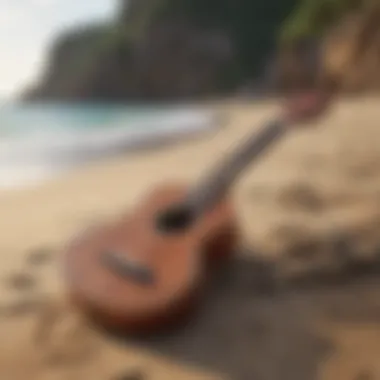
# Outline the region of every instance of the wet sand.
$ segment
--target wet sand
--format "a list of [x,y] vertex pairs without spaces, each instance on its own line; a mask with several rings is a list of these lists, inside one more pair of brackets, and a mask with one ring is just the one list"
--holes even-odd
[[235,263],[210,282],[200,311],[190,324],[170,334],[141,342],[112,336],[94,328],[66,303],[59,268],[60,250],[71,236],[90,223],[116,216],[136,203],[147,189],[166,179],[188,181],[194,180],[219,157],[229,151],[236,142],[273,114],[276,105],[268,103],[249,105],[230,103],[228,107],[230,123],[225,129],[196,141],[181,142],[172,146],[118,157],[81,169],[34,189],[0,193],[0,246],[2,259],[0,297],[0,378],[16,380],[27,378],[44,380],[92,378],[102,380],[155,379],[295,379],[380,379],[380,368],[377,362],[380,355],[380,283],[378,279],[380,236],[380,106],[380,99],[343,100],[331,113],[312,128],[296,131],[247,172],[231,193],[239,215],[243,237]]

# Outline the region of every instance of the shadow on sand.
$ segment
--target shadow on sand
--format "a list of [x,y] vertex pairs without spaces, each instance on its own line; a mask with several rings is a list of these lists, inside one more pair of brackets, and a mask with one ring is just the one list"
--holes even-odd
[[[341,275],[329,278],[322,274],[310,275],[295,282],[279,283],[275,281],[274,268],[264,263],[254,260],[251,255],[245,255],[236,259],[229,268],[221,271],[210,282],[204,301],[198,314],[190,323],[172,332],[151,338],[130,339],[108,332],[113,338],[142,346],[186,363],[195,365],[222,374],[233,380],[312,380],[317,378],[318,367],[335,349],[331,340],[320,334],[315,327],[319,320],[328,320],[340,322],[348,321],[352,323],[379,323],[380,330],[380,303],[373,300],[380,299],[380,281],[375,277],[380,271],[380,266],[374,263],[363,266],[346,266]],[[369,299],[366,295],[375,293],[379,296]]]

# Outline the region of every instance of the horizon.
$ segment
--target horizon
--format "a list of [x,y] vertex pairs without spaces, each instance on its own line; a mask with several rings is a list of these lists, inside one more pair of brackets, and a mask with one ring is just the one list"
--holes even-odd
[[86,23],[102,21],[112,18],[116,10],[118,0],[93,0],[89,3],[76,0],[0,0],[0,50],[2,54],[0,62],[0,98],[6,100],[12,99],[29,86],[36,82],[42,73],[48,58],[47,54],[49,46],[54,43],[55,38],[64,31]]

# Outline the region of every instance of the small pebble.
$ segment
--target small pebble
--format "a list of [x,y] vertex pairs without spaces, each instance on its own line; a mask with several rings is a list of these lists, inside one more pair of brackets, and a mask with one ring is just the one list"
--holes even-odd
[[27,273],[17,273],[10,275],[5,281],[7,286],[11,289],[20,291],[25,290],[30,290],[35,287],[36,287],[37,282],[35,278],[31,274]]
[[324,202],[322,198],[318,193],[315,188],[311,185],[306,183],[297,183],[291,185],[282,192],[279,197],[279,202],[287,207],[302,209],[306,211],[313,212],[321,211],[324,207]]
[[49,262],[52,258],[52,252],[53,251],[48,248],[42,248],[32,251],[27,257],[27,263],[28,265],[37,266],[43,265]]
[[354,377],[354,380],[372,380],[373,378],[369,370],[364,370],[360,372]]
[[141,370],[131,370],[124,373],[122,373],[118,374],[110,379],[111,380],[146,380],[147,378],[146,374]]

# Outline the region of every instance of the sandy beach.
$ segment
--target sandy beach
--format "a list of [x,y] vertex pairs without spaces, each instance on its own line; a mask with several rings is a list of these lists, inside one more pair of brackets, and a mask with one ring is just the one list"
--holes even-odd
[[[90,224],[120,215],[134,205],[148,190],[163,181],[193,181],[256,128],[272,117],[278,105],[274,102],[251,103],[233,100],[219,107],[229,122],[218,131],[208,132],[194,139],[159,148],[130,153],[93,164],[63,175],[58,179],[34,188],[0,192],[0,280],[0,380],[56,380],[90,378],[95,380],[170,379],[291,379],[375,379],[380,377],[380,368],[376,360],[380,355],[380,286],[369,274],[358,284],[354,281],[343,285],[334,280],[330,288],[297,286],[295,290],[266,295],[262,270],[257,266],[243,265],[243,278],[236,287],[215,290],[215,296],[188,332],[180,332],[166,341],[149,344],[120,344],[91,329],[66,303],[59,268],[60,250],[71,237]],[[377,262],[380,243],[380,98],[341,100],[325,119],[291,133],[269,153],[247,171],[231,192],[238,213],[242,234],[242,260],[268,261],[277,284],[284,284],[290,279],[309,278],[316,275],[330,283],[331,278],[338,278],[351,266]],[[342,258],[336,246],[343,237],[350,247],[350,256]],[[228,343],[217,343],[217,328],[226,333]],[[236,354],[230,356],[222,346],[229,346]],[[59,317],[50,325],[48,320],[51,315]],[[241,311],[244,319],[238,320],[236,310]],[[327,340],[330,348],[325,347],[320,340]]]

